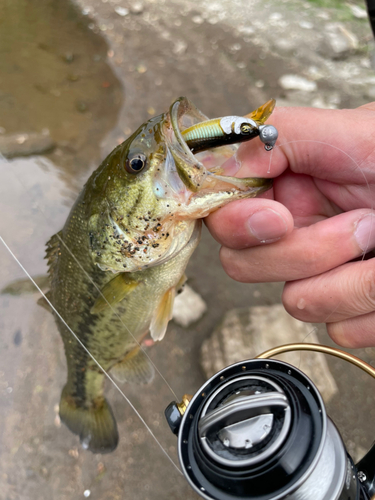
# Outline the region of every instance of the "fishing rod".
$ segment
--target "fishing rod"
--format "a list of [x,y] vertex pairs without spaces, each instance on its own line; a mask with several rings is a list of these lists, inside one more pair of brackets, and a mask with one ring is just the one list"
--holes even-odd
[[366,0],[366,3],[369,20],[374,37],[375,35],[375,0]]
[[327,415],[323,400],[316,386],[302,371],[287,363],[271,358],[281,353],[298,350],[316,351],[336,356],[357,366],[375,378],[375,368],[356,357],[343,351],[322,345],[308,344],[288,344],[271,349],[253,359],[240,362],[225,368],[214,375],[192,396],[185,395],[181,403],[172,402],[165,410],[165,415],[172,432],[178,436],[178,454],[183,474],[194,490],[205,500],[375,500],[375,443],[356,465],[351,458],[334,423]]

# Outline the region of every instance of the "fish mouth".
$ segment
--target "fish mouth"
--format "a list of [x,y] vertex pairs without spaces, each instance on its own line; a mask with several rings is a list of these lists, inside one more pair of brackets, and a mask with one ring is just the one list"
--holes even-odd
[[[264,126],[264,121],[271,113],[276,103],[273,99],[247,117],[227,117],[220,119],[210,120],[193,105],[188,99],[181,97],[172,104],[167,118],[169,131],[167,143],[179,177],[186,189],[191,193],[189,197],[185,192],[185,200],[213,193],[227,191],[243,193],[241,197],[258,195],[272,187],[272,179],[266,178],[239,178],[227,174],[236,174],[241,165],[236,158],[238,143],[258,137],[263,133],[262,141],[268,150],[272,148],[277,138],[277,131],[271,126]],[[205,136],[206,129],[212,130],[211,124],[220,121],[220,127],[215,123],[216,127],[219,131],[216,137],[204,137],[204,140],[191,140],[189,131],[196,132],[196,125],[200,123],[201,132]],[[267,134],[272,127],[276,133],[271,142],[267,143]],[[247,135],[239,133],[242,123],[246,125]],[[232,125],[227,119],[235,119]],[[253,120],[250,116],[254,116],[258,120]],[[235,122],[241,119],[241,124]],[[201,123],[207,121],[207,126]],[[227,126],[226,133],[222,132]]]

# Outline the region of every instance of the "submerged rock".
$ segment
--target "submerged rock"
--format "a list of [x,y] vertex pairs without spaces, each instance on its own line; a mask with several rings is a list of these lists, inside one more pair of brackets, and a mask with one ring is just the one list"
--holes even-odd
[[324,37],[320,46],[320,53],[324,56],[331,59],[344,59],[357,50],[359,44],[357,36],[346,28],[342,23],[330,23],[326,25]]
[[354,17],[358,18],[359,19],[367,19],[368,15],[366,9],[363,8],[358,5],[352,4],[348,4],[349,7]]
[[306,92],[312,92],[316,90],[317,86],[316,82],[307,79],[301,76],[297,75],[290,74],[286,74],[279,79],[279,83],[282,88],[286,90],[300,90]]
[[144,8],[144,7],[143,3],[139,2],[134,2],[134,3],[130,5],[130,12],[133,14],[140,14],[143,12]]
[[[234,309],[225,314],[223,320],[210,337],[203,344],[201,350],[201,365],[207,378],[227,366],[239,361],[253,358],[263,352],[280,344],[305,342],[312,343],[319,343],[313,325],[296,320],[287,313],[282,305],[277,304],[272,306],[258,306],[240,309]],[[317,353],[292,352],[277,357],[302,370],[317,386],[326,402],[338,391],[336,383],[329,369],[324,355]]]
[[4,157],[9,158],[24,156],[28,156],[46,153],[54,149],[56,145],[47,131],[46,133],[25,133],[0,135],[0,152]]

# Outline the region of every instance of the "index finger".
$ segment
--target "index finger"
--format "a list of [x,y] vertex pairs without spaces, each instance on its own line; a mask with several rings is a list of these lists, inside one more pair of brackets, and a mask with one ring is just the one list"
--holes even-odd
[[294,173],[302,173],[340,184],[351,182],[365,183],[364,172],[375,181],[375,174],[373,166],[375,161],[375,149],[374,145],[375,129],[375,102],[353,110],[329,110],[310,108],[276,108],[267,123],[276,126],[279,132],[279,137],[275,147],[271,154],[266,152],[260,141],[251,141],[241,145],[234,160],[241,167],[237,175],[241,177],[276,177],[289,167]]

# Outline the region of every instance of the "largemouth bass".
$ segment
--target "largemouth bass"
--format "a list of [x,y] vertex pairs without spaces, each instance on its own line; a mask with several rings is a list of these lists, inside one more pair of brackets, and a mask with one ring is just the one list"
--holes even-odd
[[[269,148],[276,139],[263,124],[274,108],[273,99],[245,118],[229,117],[209,121],[187,99],[181,98],[172,105],[169,112],[149,120],[124,142],[113,150],[88,180],[72,209],[63,229],[47,242],[50,288],[47,297],[57,311],[103,368],[121,381],[147,383],[153,378],[153,368],[139,344],[149,331],[154,340],[162,340],[172,313],[174,297],[185,281],[185,268],[200,239],[201,219],[214,210],[233,200],[255,196],[271,187],[271,179],[242,179],[225,176],[224,161],[234,154],[235,147],[226,145],[259,136]],[[118,444],[118,433],[116,423],[110,407],[103,395],[104,373],[77,341],[55,312],[55,318],[64,343],[68,370],[67,382],[62,392],[60,407],[60,418],[72,432],[78,434],[84,447],[94,452],[111,452]]]

